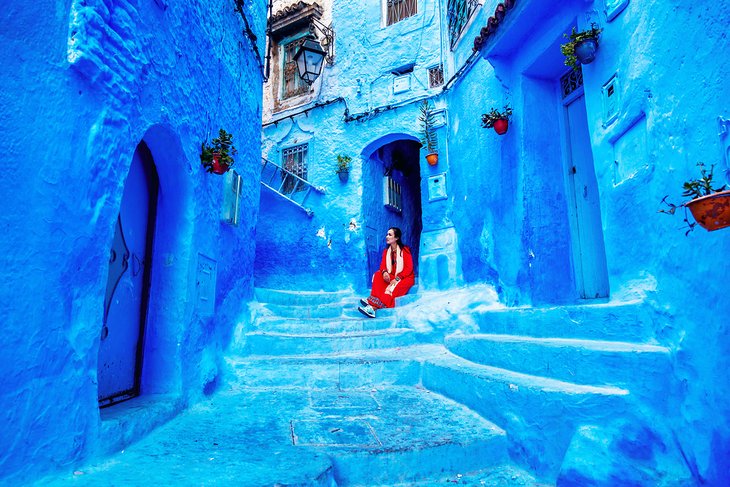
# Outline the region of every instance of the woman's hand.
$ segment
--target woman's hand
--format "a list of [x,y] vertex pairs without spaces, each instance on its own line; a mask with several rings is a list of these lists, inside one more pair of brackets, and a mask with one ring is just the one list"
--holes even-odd
[[390,275],[387,271],[383,271],[382,276],[384,280],[386,283],[390,283],[391,279]]

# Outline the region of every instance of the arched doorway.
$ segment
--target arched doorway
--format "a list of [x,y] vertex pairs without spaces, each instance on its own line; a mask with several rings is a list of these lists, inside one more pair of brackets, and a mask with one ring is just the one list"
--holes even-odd
[[371,276],[379,267],[382,251],[385,245],[385,235],[389,227],[399,227],[403,232],[403,241],[412,249],[415,271],[418,272],[419,251],[422,226],[421,187],[421,179],[419,159],[420,144],[416,139],[406,135],[396,136],[390,135],[369,146],[363,154],[366,162],[363,166],[363,210],[368,271],[365,278],[369,289]]
[[159,181],[152,155],[145,142],[140,142],[135,151],[126,181],[109,256],[109,266],[98,360],[98,400],[101,408],[139,395],[141,378],[144,336],[147,315],[153,242],[155,227]]

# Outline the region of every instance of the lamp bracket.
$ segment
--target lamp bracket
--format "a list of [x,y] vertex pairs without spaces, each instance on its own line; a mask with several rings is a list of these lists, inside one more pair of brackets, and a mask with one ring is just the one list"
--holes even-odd
[[[332,24],[327,25],[314,17],[310,17],[309,32],[318,40],[320,40],[320,44],[326,52],[325,60],[328,65],[333,65],[334,61],[334,47],[335,33],[332,27]],[[319,39],[320,35],[322,39]]]

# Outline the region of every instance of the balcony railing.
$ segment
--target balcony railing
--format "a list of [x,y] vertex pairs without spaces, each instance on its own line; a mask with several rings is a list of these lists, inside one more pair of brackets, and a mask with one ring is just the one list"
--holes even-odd
[[315,186],[277,164],[262,157],[261,178],[261,184],[281,197],[303,210],[310,217],[315,213],[305,205],[312,191],[321,194],[325,192],[324,188]]

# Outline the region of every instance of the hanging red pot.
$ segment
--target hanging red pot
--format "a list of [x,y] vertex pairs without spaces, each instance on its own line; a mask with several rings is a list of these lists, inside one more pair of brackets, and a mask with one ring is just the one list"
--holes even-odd
[[495,131],[498,135],[502,135],[506,133],[508,129],[508,119],[504,118],[506,119],[498,119],[494,121],[493,127]]
[[212,170],[213,173],[221,175],[227,172],[230,167],[226,164],[220,162],[221,153],[213,153],[212,156],[213,157]]
[[425,157],[429,165],[434,166],[438,164],[438,153],[430,153],[425,156]]

